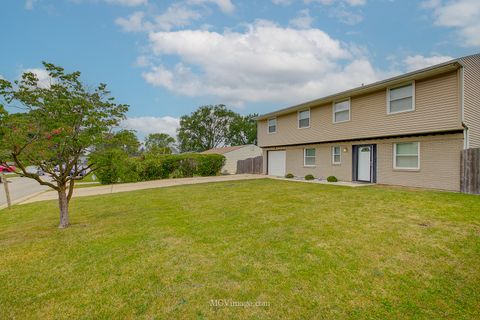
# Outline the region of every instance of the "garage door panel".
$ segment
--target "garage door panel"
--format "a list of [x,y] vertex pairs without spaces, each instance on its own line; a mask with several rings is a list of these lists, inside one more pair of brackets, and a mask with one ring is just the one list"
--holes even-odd
[[286,172],[286,151],[282,150],[284,151],[269,151],[268,154],[268,175],[275,176],[285,176]]

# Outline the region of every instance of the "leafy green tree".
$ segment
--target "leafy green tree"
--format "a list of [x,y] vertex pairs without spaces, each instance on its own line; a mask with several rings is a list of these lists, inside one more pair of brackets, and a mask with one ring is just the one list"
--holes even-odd
[[[0,96],[10,108],[17,108],[20,112],[10,114],[3,112],[0,116],[1,147],[5,158],[0,161],[13,161],[24,176],[32,179],[57,191],[60,211],[60,228],[69,227],[69,203],[73,193],[75,181],[81,179],[81,173],[96,170],[95,162],[85,167],[79,166],[79,160],[100,145],[108,132],[123,119],[128,108],[126,104],[117,104],[104,83],[92,90],[89,90],[80,80],[80,72],[66,73],[63,68],[50,63],[42,62],[50,77],[50,84],[47,86],[41,83],[36,75],[30,72],[23,73],[20,79],[12,83],[6,80],[0,80]],[[49,175],[48,180],[26,170],[27,164],[38,166]]]
[[236,115],[233,120],[229,127],[228,136],[228,144],[233,145],[257,144],[257,124],[254,118],[259,114],[251,114],[246,116]]
[[153,133],[149,134],[145,140],[145,148],[148,153],[155,154],[169,154],[173,153],[174,149],[175,138],[174,138],[167,134],[163,133]]
[[199,152],[228,144],[228,137],[229,127],[237,114],[231,110],[227,109],[225,105],[210,105],[201,107],[189,115],[182,116],[180,120],[180,127],[178,130],[178,139],[179,147],[181,152]]
[[138,156],[140,153],[140,143],[134,131],[128,130],[121,130],[114,133],[109,133],[105,134],[104,141],[102,145],[98,147],[97,153],[102,149],[106,150],[113,149],[118,149],[124,151],[125,154],[129,156]]

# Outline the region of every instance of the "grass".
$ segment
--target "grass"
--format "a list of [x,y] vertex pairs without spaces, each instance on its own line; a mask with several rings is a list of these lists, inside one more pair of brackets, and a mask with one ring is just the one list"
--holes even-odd
[[[83,179],[78,181],[80,183],[91,182],[95,182],[100,183],[99,179],[94,174],[95,173],[88,173],[90,174],[86,175]],[[94,176],[95,176],[95,180],[94,181]]]
[[[0,319],[142,318],[147,319],[297,319],[320,318],[387,319],[469,319],[478,317],[480,305],[480,197],[461,194],[380,187],[350,188],[264,179],[173,187],[74,199],[71,208],[72,227],[66,230],[58,230],[56,201],[37,203],[0,211]],[[227,299],[228,303],[259,302],[262,306],[251,307],[211,306],[213,299]]]
[[80,188],[91,187],[100,186],[101,184],[97,177],[96,176],[94,181],[94,173],[90,173],[87,175],[81,180],[75,183],[75,188]]

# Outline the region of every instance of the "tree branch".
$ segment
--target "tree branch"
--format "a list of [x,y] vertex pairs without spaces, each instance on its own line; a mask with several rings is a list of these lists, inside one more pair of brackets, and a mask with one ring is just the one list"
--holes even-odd
[[68,193],[67,198],[67,202],[70,202],[70,200],[73,194],[74,189],[75,179],[71,179],[73,180],[70,180]]
[[57,191],[59,191],[59,187],[49,182],[45,181],[42,180],[38,175],[27,172],[25,166],[21,163],[16,154],[12,153],[12,156],[15,162],[20,169],[21,169],[24,176],[35,180],[40,183],[39,184],[43,185],[48,186],[53,189]]

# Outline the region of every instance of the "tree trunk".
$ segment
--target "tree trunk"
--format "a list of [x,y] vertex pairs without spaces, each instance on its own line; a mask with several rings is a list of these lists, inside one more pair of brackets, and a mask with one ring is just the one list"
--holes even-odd
[[61,188],[58,192],[59,205],[60,213],[60,221],[59,228],[67,228],[69,225],[69,211],[68,213],[69,207],[69,201],[68,201],[66,192],[65,188]]

